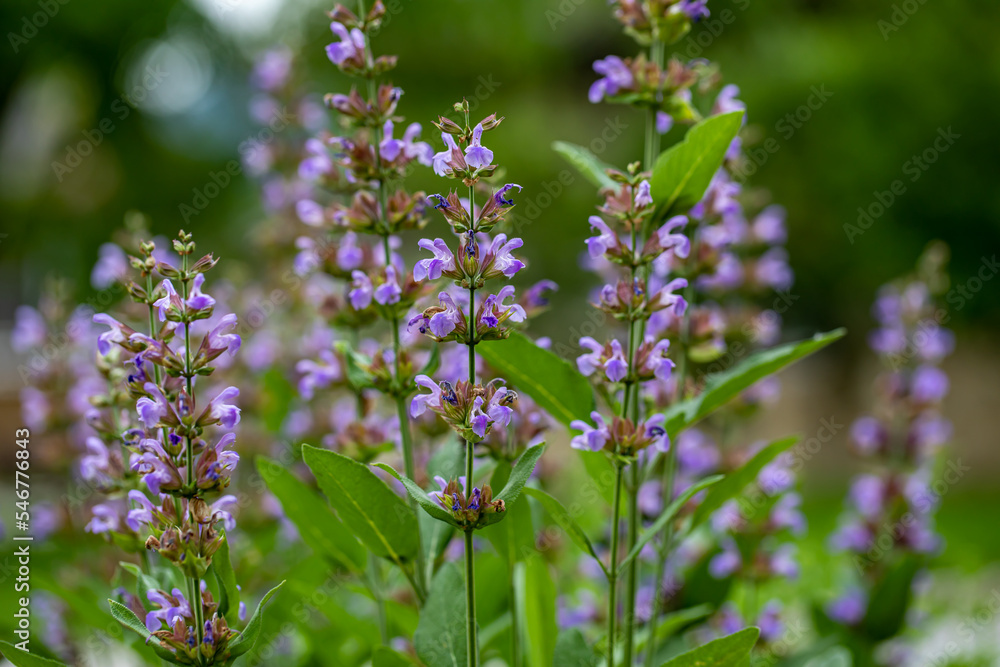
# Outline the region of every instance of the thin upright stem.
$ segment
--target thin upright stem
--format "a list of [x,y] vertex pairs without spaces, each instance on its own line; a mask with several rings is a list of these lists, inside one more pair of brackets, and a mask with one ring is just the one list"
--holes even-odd
[[609,568],[608,573],[608,582],[609,586],[607,611],[608,621],[607,656],[607,667],[614,667],[614,656],[616,632],[617,600],[616,600],[618,572],[619,526],[619,520],[621,505],[621,498],[623,467],[619,461],[615,462],[616,474],[612,510],[612,525]]
[[[468,667],[476,667],[478,663],[477,625],[476,618],[473,537],[472,530],[465,530],[465,566],[466,588]],[[469,309],[467,339],[468,353],[468,376],[470,385],[474,385],[476,380],[476,355],[475,350],[476,338],[475,315],[475,284],[470,282],[469,293]],[[470,498],[474,484],[474,442],[467,439],[465,451],[465,466],[466,480],[465,489],[466,499]],[[469,195],[470,205],[470,215],[474,221],[474,185],[470,185]]]
[[371,572],[371,580],[370,589],[376,602],[379,630],[382,645],[388,645],[390,640],[388,628],[386,601],[384,596],[383,583],[381,571],[381,565],[378,558],[373,554],[369,552],[369,568]]

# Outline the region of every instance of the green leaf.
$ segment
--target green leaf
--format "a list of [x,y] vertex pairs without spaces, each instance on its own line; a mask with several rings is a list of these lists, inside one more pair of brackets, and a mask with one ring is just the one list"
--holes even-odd
[[257,459],[257,469],[270,490],[279,500],[286,515],[296,527],[306,544],[318,554],[333,561],[354,572],[363,572],[366,565],[366,556],[364,548],[345,525],[336,516],[321,496],[279,463],[260,455]]
[[671,438],[707,416],[755,383],[804,357],[817,352],[846,334],[846,329],[838,329],[824,334],[817,334],[810,339],[782,345],[753,354],[732,368],[709,377],[703,392],[699,395],[673,405],[666,412],[666,429]]
[[905,618],[912,596],[912,581],[922,565],[919,557],[908,556],[901,559],[888,568],[873,590],[867,611],[862,623],[863,628],[868,637],[876,641],[883,641],[892,637],[899,633],[905,622]]
[[344,357],[345,365],[345,374],[349,383],[354,390],[358,390],[373,387],[372,377],[362,368],[370,365],[371,360],[361,354],[354,351],[346,341],[338,341],[334,346],[335,350]]
[[[519,496],[522,489],[530,477],[538,460],[547,446],[544,442],[527,449],[513,467],[508,480],[506,484],[500,492],[494,494],[494,500],[503,500],[506,505],[513,505]],[[504,519],[506,512],[497,512],[485,515],[484,525],[490,525]]]
[[518,564],[515,571],[515,588],[517,595],[518,612],[522,618],[521,626],[524,630],[527,640],[528,665],[532,667],[548,667],[553,664],[558,631],[556,616],[556,590],[548,565],[543,558],[535,557]]
[[413,667],[414,663],[406,657],[399,653],[387,647],[383,646],[377,648],[374,652],[372,658],[372,667]]
[[365,465],[335,452],[303,445],[303,459],[316,477],[320,487],[344,522],[365,545],[376,555],[389,559],[400,565],[414,557],[420,547],[417,532],[413,529],[416,517],[409,505],[393,491]]
[[616,474],[615,467],[608,455],[603,451],[593,452],[585,450],[576,450],[591,480],[602,497],[610,506],[613,502]]
[[277,592],[285,582],[283,581],[265,594],[243,631],[229,644],[230,654],[233,658],[237,657],[246,653],[252,649],[256,642],[261,630],[263,622],[263,610],[266,604]]
[[231,615],[229,620],[236,621],[240,600],[240,593],[231,561],[228,536],[223,529],[224,538],[218,550],[212,560],[212,568],[219,586],[220,598],[218,611],[221,616]]
[[557,141],[552,143],[552,149],[561,155],[595,186],[601,188],[614,188],[616,184],[607,174],[605,170],[614,168],[605,163],[595,156],[587,149],[578,145],[561,141]]
[[[489,526],[484,529],[483,533],[491,542],[499,555],[511,564],[523,560],[527,555],[536,553],[534,531],[531,514],[527,500],[519,499],[507,505],[506,510],[507,518],[500,524]],[[500,460],[489,482],[492,488],[501,488],[507,484],[512,470],[508,462]],[[526,487],[525,492],[531,490]]]
[[418,517],[420,524],[420,534],[425,557],[425,581],[432,580],[438,559],[444,554],[455,533],[455,527],[446,522],[437,520],[425,512],[419,512]]
[[706,520],[717,510],[728,501],[741,493],[746,486],[754,482],[764,467],[798,441],[798,436],[791,436],[772,442],[766,446],[742,466],[726,475],[724,480],[710,491],[696,509],[692,518],[690,529],[692,530]]
[[10,663],[16,667],[67,667],[63,663],[22,651],[9,642],[4,641],[0,641],[0,652]]
[[441,568],[433,580],[429,595],[424,605],[414,637],[414,646],[418,656],[425,664],[437,667],[465,667],[467,660],[467,651],[464,578],[458,567],[451,562]]
[[594,559],[607,574],[606,568],[589,538],[583,530],[576,522],[568,510],[554,497],[544,491],[530,487],[525,487],[524,493],[538,501],[552,518],[567,534],[578,547]]
[[653,168],[651,180],[651,194],[658,209],[664,216],[686,212],[701,200],[714,175],[723,162],[727,149],[740,130],[744,111],[734,111],[705,119],[690,128],[682,141],[669,148],[658,157]]
[[559,633],[555,648],[555,656],[553,664],[562,667],[597,667],[600,659],[593,648],[588,645],[583,635],[578,629],[572,628]]
[[737,667],[747,664],[751,652],[759,635],[759,629],[751,627],[713,641],[678,656],[664,663],[661,667]]
[[647,543],[663,531],[667,525],[693,496],[708,487],[718,483],[723,479],[723,475],[715,475],[703,479],[689,488],[671,503],[659,516],[650,527],[639,536],[634,546],[620,563],[618,571],[619,576],[626,569],[627,565],[637,557]]
[[137,579],[137,596],[142,604],[146,604],[148,601],[147,591],[160,589],[162,587],[155,578],[145,573],[138,565],[128,562],[122,561],[118,563],[124,570],[134,575]]
[[161,645],[157,639],[150,640],[152,633],[148,630],[146,626],[135,614],[130,608],[116,601],[109,599],[110,610],[113,617],[126,627],[142,637],[160,658],[176,664],[179,664],[172,652]]
[[589,415],[595,408],[594,394],[589,381],[575,367],[552,352],[540,347],[524,335],[513,331],[508,339],[484,342],[477,346],[477,352],[515,388],[526,393],[544,410],[565,425],[576,419],[589,420]]
[[446,510],[415,482],[406,477],[385,463],[375,463],[374,465],[390,474],[403,484],[408,493],[420,506],[429,515],[438,520],[456,527],[462,527],[450,512]]
[[[656,640],[654,646],[655,651],[662,641],[671,637],[684,628],[695,622],[707,617],[713,613],[714,607],[708,604],[702,604],[695,607],[690,607],[666,614],[661,617],[657,625]],[[644,651],[649,641],[649,633],[644,631],[639,636],[636,641],[636,651]]]

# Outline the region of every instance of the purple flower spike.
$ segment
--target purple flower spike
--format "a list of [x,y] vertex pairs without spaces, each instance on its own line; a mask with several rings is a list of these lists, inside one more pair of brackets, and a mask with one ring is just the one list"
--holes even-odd
[[481,145],[481,140],[483,132],[483,125],[480,123],[475,126],[470,144],[465,150],[465,155],[466,163],[474,169],[480,169],[488,166],[492,163],[493,157],[493,152]]

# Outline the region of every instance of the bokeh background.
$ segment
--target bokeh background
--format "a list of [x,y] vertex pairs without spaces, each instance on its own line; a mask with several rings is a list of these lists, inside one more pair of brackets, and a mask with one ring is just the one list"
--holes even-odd
[[[939,524],[949,545],[943,565],[972,573],[1000,558],[1000,533],[988,528],[998,507],[1000,359],[995,343],[1000,319],[1000,281],[994,259],[1000,247],[1000,125],[995,121],[1000,102],[1000,4],[989,0],[711,0],[713,16],[674,49],[682,58],[707,57],[719,63],[727,81],[737,83],[749,109],[751,150],[773,137],[779,150],[758,154],[750,181],[787,208],[795,302],[786,314],[786,337],[798,338],[838,326],[849,327],[848,339],[784,375],[784,399],[759,430],[768,434],[815,433],[824,417],[847,425],[866,408],[877,367],[865,344],[870,304],[880,284],[910,269],[929,240],[941,239],[951,247],[951,283],[969,294],[946,304],[959,345],[945,366],[954,386],[946,407],[956,426],[955,455],[972,469],[946,496]],[[267,223],[256,185],[241,173],[187,221],[183,214],[212,176],[240,157],[239,145],[260,131],[250,115],[249,63],[264,49],[281,42],[297,53],[301,82],[319,94],[348,86],[323,55],[330,37],[322,3],[299,0],[188,0],[141,3],[123,0],[5,0],[0,6],[4,34],[0,57],[0,335],[7,337],[17,304],[34,303],[47,276],[64,276],[82,301],[92,296],[88,279],[98,251],[132,209],[148,214],[154,231],[171,236],[180,225],[196,233],[200,247],[227,258],[228,271],[250,272],[266,253]],[[557,139],[590,145],[606,131],[600,157],[619,166],[641,152],[643,121],[625,108],[587,103],[592,61],[611,53],[633,53],[601,0],[391,0],[379,48],[401,56],[392,80],[406,91],[400,110],[410,119],[428,123],[462,96],[479,97],[481,116],[496,110],[507,119],[490,144],[514,181],[524,185],[523,204],[551,201],[521,228],[533,279],[550,278],[562,285],[557,307],[536,325],[556,342],[571,343],[591,285],[576,264],[595,197],[593,188],[578,176],[551,200],[539,199],[569,166],[548,147]],[[846,427],[806,467],[805,495],[817,544],[835,520],[847,475],[857,468],[846,452]],[[0,396],[5,434],[16,428],[20,382],[9,345],[0,346]],[[860,208],[873,215],[869,227],[854,235]],[[957,136],[945,151],[933,150],[938,136]],[[906,188],[884,206],[894,180]],[[930,150],[934,160],[917,167],[912,160]]]

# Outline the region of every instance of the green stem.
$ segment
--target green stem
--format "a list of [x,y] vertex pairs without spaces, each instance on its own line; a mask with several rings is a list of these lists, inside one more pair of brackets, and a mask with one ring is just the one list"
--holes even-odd
[[475,583],[473,549],[473,534],[471,529],[464,532],[465,540],[465,568],[466,584],[467,630],[468,657],[467,662],[468,667],[476,667],[478,663],[478,653],[475,602]]
[[609,586],[607,611],[608,621],[607,656],[607,667],[614,667],[614,654],[616,631],[616,617],[617,613],[616,594],[618,575],[619,520],[621,505],[621,497],[623,470],[621,463],[616,461],[616,475],[612,511],[612,525],[610,555],[610,563],[608,573],[608,582]]
[[[468,667],[476,667],[478,663],[478,651],[476,617],[473,536],[472,530],[465,530],[465,564],[466,588]],[[467,337],[468,355],[468,374],[470,386],[476,384],[476,357],[475,350],[476,338],[475,315],[475,284],[471,283],[469,289],[469,316]],[[474,444],[472,440],[466,440],[465,463],[466,481],[465,488],[466,500],[470,497],[474,484]],[[474,185],[470,185],[470,213],[474,211]]]
[[388,645],[390,640],[388,628],[387,610],[384,595],[381,567],[379,560],[374,554],[369,553],[369,566],[371,573],[371,583],[370,588],[376,603],[379,628],[382,645]]

